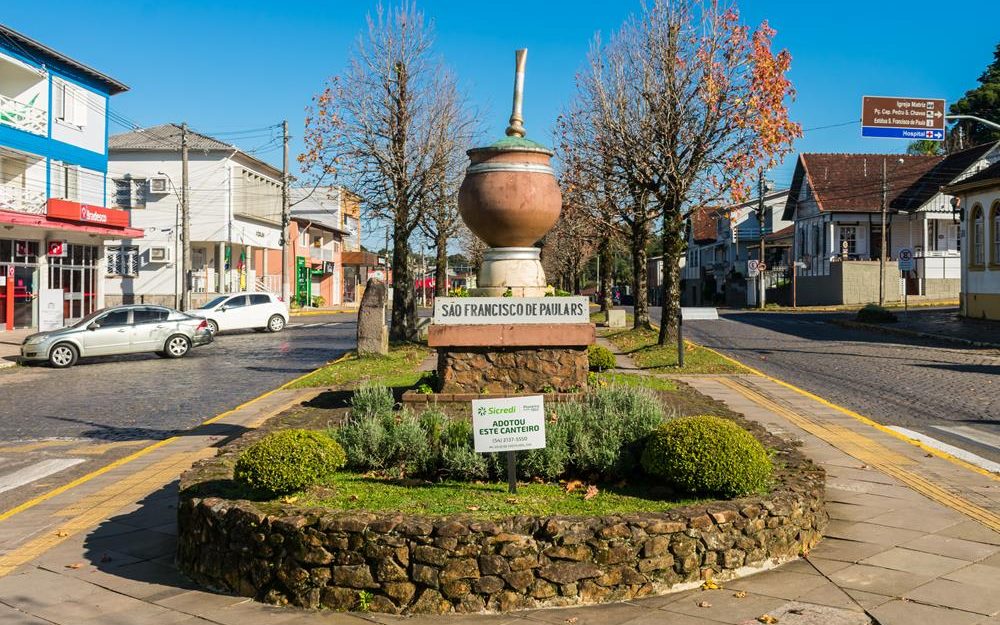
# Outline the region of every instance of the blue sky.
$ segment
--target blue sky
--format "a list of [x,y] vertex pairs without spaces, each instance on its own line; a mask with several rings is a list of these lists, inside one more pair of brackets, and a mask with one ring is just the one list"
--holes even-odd
[[[185,120],[195,129],[210,133],[257,129],[288,119],[293,133],[293,155],[299,151],[304,108],[327,76],[341,72],[356,37],[376,2],[361,1],[321,2],[275,1],[214,2],[207,0],[74,2],[50,0],[43,5],[28,2],[6,3],[0,21],[127,83],[132,91],[112,99],[113,111],[142,126]],[[974,85],[1000,39],[1000,1],[968,0],[951,9],[941,2],[909,0],[901,17],[897,2],[746,0],[740,3],[745,22],[755,24],[766,18],[777,31],[776,44],[793,54],[791,77],[799,95],[791,107],[792,117],[807,129],[859,120],[861,95],[943,97],[952,102]],[[639,4],[639,0],[549,0],[521,3],[495,1],[424,0],[418,4],[435,23],[438,52],[457,74],[483,118],[487,136],[501,136],[509,114],[514,48],[529,47],[525,115],[529,137],[551,144],[553,121],[572,94],[575,71],[581,68],[594,32],[611,33]],[[889,152],[905,150],[906,141],[862,138],[857,124],[807,132],[794,149],[811,152]],[[221,137],[280,165],[280,144],[272,141],[268,130]],[[780,185],[789,183],[794,159],[790,159],[771,174]]]

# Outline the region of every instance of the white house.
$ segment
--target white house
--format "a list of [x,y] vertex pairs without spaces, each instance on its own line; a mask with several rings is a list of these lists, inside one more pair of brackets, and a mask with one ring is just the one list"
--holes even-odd
[[987,168],[954,184],[945,187],[944,191],[958,197],[962,223],[962,247],[963,253],[961,298],[962,314],[969,317],[1000,321],[1000,162],[996,162]]
[[[940,191],[941,186],[972,174],[1000,157],[996,142],[944,156],[861,154],[800,154],[783,218],[794,220],[794,259],[802,264],[798,281],[798,303],[807,305],[858,304],[879,301],[879,261],[881,254],[881,210],[884,185],[886,201],[886,232],[885,301],[900,301],[904,295],[934,299],[958,298],[961,269],[958,225],[953,219],[948,197]],[[911,249],[916,260],[915,272],[902,279],[895,263],[900,249]]]
[[124,84],[10,28],[0,25],[0,228],[0,331],[18,328],[50,329],[79,319],[104,305],[103,276],[104,240],[128,236],[137,241],[143,233],[130,225],[128,212],[110,209],[106,192],[108,108],[110,97],[128,89]]
[[[281,293],[281,171],[225,142],[188,130],[189,166],[189,197],[192,306],[196,306],[220,292],[259,290]],[[107,257],[107,302],[147,302],[177,306],[182,288],[182,261],[180,196],[182,181],[181,144],[182,126],[167,124],[115,135],[109,139],[109,179],[114,203],[132,214],[132,223],[147,232],[142,241],[122,239],[109,247]]]

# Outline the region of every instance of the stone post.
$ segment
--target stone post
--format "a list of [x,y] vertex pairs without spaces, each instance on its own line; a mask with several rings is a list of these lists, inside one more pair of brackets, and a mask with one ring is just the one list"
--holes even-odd
[[387,289],[385,283],[372,277],[368,281],[359,307],[357,329],[357,352],[359,356],[374,355],[386,355],[388,351],[388,329],[386,321]]

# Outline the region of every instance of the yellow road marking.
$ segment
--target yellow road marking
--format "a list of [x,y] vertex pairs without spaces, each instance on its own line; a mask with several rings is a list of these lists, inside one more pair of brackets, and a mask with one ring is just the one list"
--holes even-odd
[[981,475],[1000,482],[1000,476],[983,468],[979,467],[959,458],[904,435],[878,423],[870,418],[844,407],[829,401],[815,394],[767,374],[713,349],[703,346],[702,347],[733,363],[743,367],[753,374],[759,376],[820,403],[857,420],[886,434],[915,446],[928,453]]
[[[0,514],[0,522],[31,508],[43,502],[104,474],[113,469],[126,464],[178,439],[180,437],[174,436],[154,443],[127,456],[112,462],[96,470],[66,484],[31,499]],[[271,395],[279,390],[283,390],[314,372],[310,371],[288,382],[276,389],[271,390],[240,405],[236,408],[224,412],[204,421],[199,425],[205,425],[213,423],[235,412]],[[335,364],[347,358],[353,352],[347,352],[338,359],[326,364]]]
[[0,453],[27,453],[43,449],[54,447],[67,446],[79,443],[79,440],[49,440],[4,447],[0,447]]
[[99,443],[83,445],[66,451],[67,454],[80,455],[101,455],[109,451],[122,447],[134,446],[146,442],[151,442],[148,440],[140,440],[122,441],[103,443]]
[[907,468],[917,463],[913,459],[893,451],[883,445],[848,428],[834,424],[824,423],[780,405],[764,395],[734,380],[720,377],[714,379],[721,384],[737,392],[753,402],[782,416],[802,429],[827,442],[871,467],[897,479],[918,492],[979,522],[1000,533],[1000,515],[983,508],[919,475]]
[[20,566],[34,559],[78,533],[102,522],[127,505],[136,502],[152,490],[172,481],[179,471],[201,458],[211,456],[215,450],[209,447],[189,452],[176,453],[146,467],[129,476],[77,501],[56,513],[55,516],[71,517],[55,529],[37,537],[6,554],[0,556],[0,577],[7,575]]

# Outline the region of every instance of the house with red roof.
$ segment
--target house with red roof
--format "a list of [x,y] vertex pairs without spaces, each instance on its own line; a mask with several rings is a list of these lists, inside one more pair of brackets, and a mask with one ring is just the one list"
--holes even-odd
[[[783,217],[793,223],[793,256],[798,265],[798,303],[804,305],[861,304],[880,301],[880,289],[884,289],[884,301],[900,301],[905,296],[930,299],[958,298],[961,279],[960,224],[953,214],[949,196],[941,192],[941,187],[966,177],[1000,159],[996,141],[944,156],[863,154],[800,154]],[[915,259],[915,270],[901,275],[896,263],[901,249],[910,249]],[[879,277],[883,235],[883,206],[885,226],[885,247],[884,282]]]

